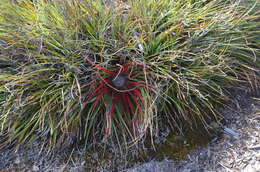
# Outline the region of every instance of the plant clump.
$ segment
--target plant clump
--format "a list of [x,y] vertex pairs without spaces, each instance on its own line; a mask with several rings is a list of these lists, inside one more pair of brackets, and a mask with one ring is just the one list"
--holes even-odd
[[[116,111],[125,118],[119,124],[129,123],[126,128],[128,131],[133,123],[138,125],[138,122],[143,121],[144,116],[143,109],[145,104],[145,100],[142,93],[145,88],[147,91],[151,90],[147,84],[136,81],[138,79],[137,75],[141,72],[137,69],[134,71],[133,67],[138,67],[141,66],[133,62],[131,64],[130,62],[123,65],[118,65],[117,69],[113,70],[109,70],[99,66],[95,64],[86,56],[87,61],[95,67],[106,73],[106,77],[101,79],[101,81],[97,78],[101,77],[99,72],[96,80],[94,77],[93,82],[87,84],[95,87],[93,91],[90,90],[86,97],[85,106],[90,105],[92,109],[89,117],[90,118],[96,115],[94,114],[100,115],[101,111],[98,109],[97,104],[99,107],[104,106],[104,113],[108,113],[104,116],[108,116],[108,120],[104,120],[109,122],[105,130],[105,139],[111,133],[113,117]],[[90,100],[95,99],[94,103]],[[86,107],[82,108],[86,110]],[[136,128],[132,128],[133,131]]]
[[88,146],[102,141],[124,145],[148,136],[152,138],[156,136],[161,127],[170,126],[174,132],[181,131],[184,121],[191,128],[199,123],[208,128],[208,121],[217,120],[223,118],[217,109],[227,103],[229,88],[238,87],[244,83],[249,83],[253,89],[259,88],[260,51],[259,16],[260,7],[257,0],[240,1],[230,0],[162,0],[158,1],[150,0],[116,1],[72,0],[65,1],[49,0],[1,0],[0,5],[0,125],[1,142],[0,146],[5,146],[11,143],[17,145],[30,144],[37,140],[44,144],[54,147],[77,142]]

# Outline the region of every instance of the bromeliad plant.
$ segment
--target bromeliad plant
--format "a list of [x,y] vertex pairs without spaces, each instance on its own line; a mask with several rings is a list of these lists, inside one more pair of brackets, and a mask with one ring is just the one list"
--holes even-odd
[[[131,137],[140,137],[143,132],[139,129],[146,127],[144,126],[139,126],[145,123],[147,112],[144,111],[146,104],[147,97],[145,98],[142,96],[144,95],[148,96],[148,92],[153,90],[148,84],[143,81],[143,76],[142,74],[145,70],[144,65],[140,64],[136,62],[128,62],[122,65],[118,64],[116,68],[112,70],[107,69],[100,66],[94,63],[87,57],[84,59],[91,64],[95,68],[101,71],[96,74],[97,78],[93,78],[93,82],[87,84],[83,87],[94,87],[94,89],[88,93],[85,100],[85,105],[82,107],[86,108],[88,104],[92,104],[91,109],[89,114],[92,119],[95,114],[100,115],[100,108],[103,107],[105,108],[104,114],[104,118],[107,124],[104,130],[104,138],[106,138],[110,135],[112,127],[116,127],[115,126],[113,117],[116,113],[119,118],[120,124],[124,124],[126,130],[133,130],[132,132],[128,131]],[[137,81],[141,79],[141,82]],[[94,102],[91,100],[94,99]],[[134,135],[130,134],[133,133]]]
[[116,140],[120,144],[122,140],[127,142],[148,134],[155,137],[161,127],[172,126],[174,133],[176,128],[186,122],[190,127],[202,122],[206,128],[209,120],[222,118],[217,109],[228,101],[228,89],[232,87],[240,87],[244,81],[250,84],[253,89],[259,88],[260,82],[259,76],[260,62],[259,4],[257,0],[240,1],[232,0],[162,0],[158,1],[152,0],[111,1],[79,0],[62,1],[58,0],[0,0],[0,120],[1,142],[3,146],[13,143],[21,145],[39,140],[43,143],[53,146],[59,146],[63,143],[70,144],[76,141],[83,142],[86,146],[104,139],[108,142]]

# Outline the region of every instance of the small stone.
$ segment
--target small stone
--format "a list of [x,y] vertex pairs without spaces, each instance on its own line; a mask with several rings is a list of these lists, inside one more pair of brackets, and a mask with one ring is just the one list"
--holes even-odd
[[248,149],[253,150],[260,150],[260,145],[256,145],[254,146],[248,147]]
[[83,166],[87,163],[84,161],[83,161],[81,162],[81,166]]
[[38,166],[34,165],[33,164],[32,171],[36,172],[40,170]]
[[19,157],[17,157],[14,162],[16,164],[20,164],[21,162],[21,161]]
[[240,132],[239,134],[238,132],[226,127],[225,126],[224,131],[233,136],[238,137],[240,136]]

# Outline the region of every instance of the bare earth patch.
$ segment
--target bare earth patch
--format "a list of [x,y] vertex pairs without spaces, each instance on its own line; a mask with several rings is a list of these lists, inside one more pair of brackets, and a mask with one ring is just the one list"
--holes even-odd
[[154,161],[146,163],[126,171],[131,172],[162,172],[166,171],[175,172],[260,172],[260,100],[253,98],[255,96],[244,96],[237,95],[236,97],[237,105],[231,109],[224,111],[226,122],[227,120],[225,127],[229,128],[236,132],[240,136],[236,136],[226,133],[223,134],[222,137],[214,141],[207,146],[198,149],[189,154],[186,160],[178,163],[169,160],[165,160],[161,162]]
[[[162,161],[152,161],[144,163],[140,162],[133,167],[123,171],[132,172],[241,172],[260,172],[260,99],[255,95],[240,95],[239,92],[235,97],[236,105],[229,109],[225,109],[223,112],[226,120],[224,126],[232,130],[228,133],[223,131],[223,133],[219,138],[213,139],[211,143],[208,146],[197,149],[190,153],[185,160],[178,162],[173,161],[166,158]],[[0,172],[33,171],[71,171],[75,172],[86,171],[110,171],[105,168],[98,168],[87,164],[83,155],[80,155],[80,151],[76,151],[78,155],[78,158],[72,158],[64,152],[64,154],[58,154],[52,157],[50,157],[44,154],[39,155],[39,149],[36,144],[30,150],[22,151],[21,150],[15,153],[9,150],[0,150]],[[113,167],[114,171],[121,171],[128,163],[126,162],[122,167],[118,166]],[[111,163],[106,165],[111,169]],[[65,160],[66,158],[70,159],[69,161]]]

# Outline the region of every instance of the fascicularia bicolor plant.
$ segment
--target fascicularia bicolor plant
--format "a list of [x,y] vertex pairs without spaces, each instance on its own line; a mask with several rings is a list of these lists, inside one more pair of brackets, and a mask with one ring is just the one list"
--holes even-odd
[[110,70],[100,66],[96,64],[87,57],[85,57],[85,60],[92,65],[97,72],[94,76],[98,78],[93,78],[93,82],[87,84],[83,87],[87,87],[91,89],[86,95],[84,107],[88,111],[90,116],[101,115],[103,119],[100,121],[106,121],[106,125],[101,126],[107,126],[103,129],[103,135],[105,139],[110,135],[113,127],[120,127],[114,125],[120,120],[120,124],[125,124],[125,129],[128,130],[129,134],[135,137],[140,136],[140,127],[144,129],[145,121],[147,113],[145,111],[146,102],[148,95],[146,94],[154,89],[150,86],[144,81],[144,77],[140,77],[140,73],[142,73],[145,68],[142,64],[135,62],[128,62],[121,65],[117,64],[115,68]]
[[[252,88],[259,91],[260,81],[259,75],[260,63],[259,5],[258,0],[243,1],[229,0],[206,1],[202,0],[163,0],[157,1],[145,0],[121,1],[117,4],[93,0],[64,1],[50,0],[21,0],[17,1],[7,0],[0,0],[0,129],[0,138],[3,134],[7,139],[2,145],[33,143],[37,138],[50,145],[60,145],[57,143],[66,143],[66,139],[75,138],[87,145],[104,139],[117,138],[131,140],[128,136],[134,138],[147,129],[147,133],[153,135],[163,126],[170,126],[175,133],[176,126],[181,126],[184,121],[188,122],[188,127],[202,123],[207,127],[210,120],[222,118],[218,110],[218,106],[223,106],[228,98],[227,93],[230,87],[240,87],[242,82],[249,81]],[[121,63],[119,59],[128,59]],[[0,147],[1,143],[5,139],[0,139]]]

